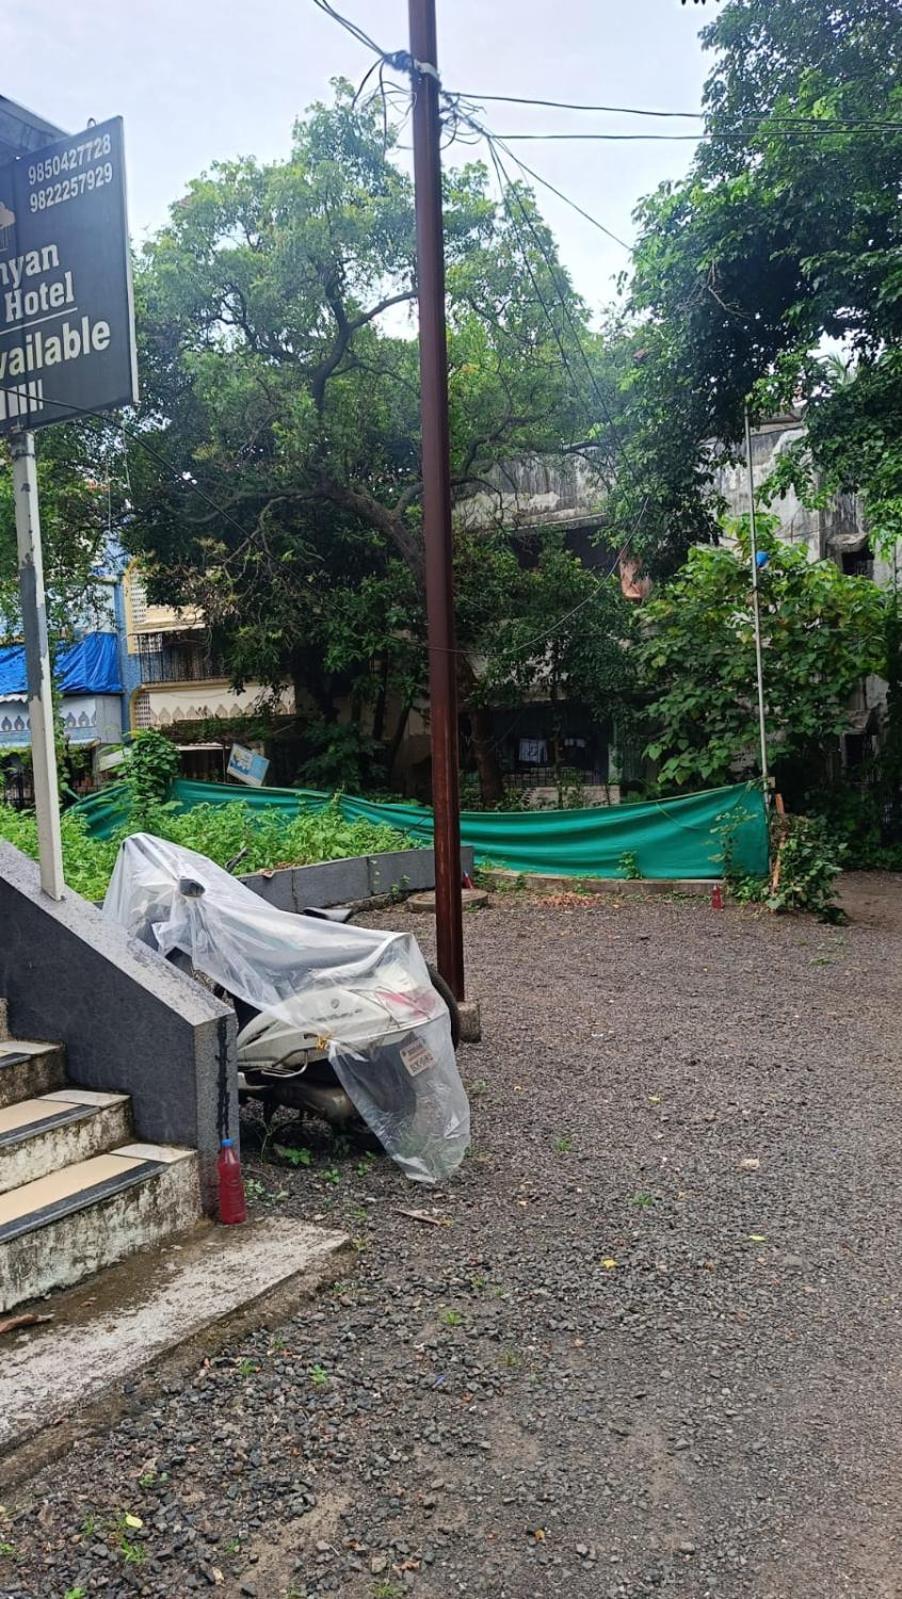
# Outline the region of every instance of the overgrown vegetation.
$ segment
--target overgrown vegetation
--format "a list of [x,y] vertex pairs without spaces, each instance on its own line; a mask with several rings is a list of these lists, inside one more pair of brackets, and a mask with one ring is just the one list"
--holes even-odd
[[774,814],[771,820],[771,847],[773,868],[769,876],[761,878],[734,874],[728,861],[725,872],[732,895],[741,903],[760,903],[776,913],[804,912],[816,915],[827,921],[840,921],[843,915],[836,903],[836,881],[844,863],[844,848],[822,818]]
[[[619,501],[652,502],[638,541],[660,569],[674,570],[692,544],[715,533],[718,506],[711,489],[717,464],[741,448],[744,403],[751,396],[754,415],[775,415],[801,403],[806,407],[807,445],[788,454],[783,470],[810,504],[838,491],[863,493],[872,539],[889,543],[902,533],[902,299],[898,267],[902,237],[898,198],[902,177],[902,11],[897,0],[723,0],[701,36],[713,59],[703,93],[707,131],[684,181],[664,183],[641,204],[625,337],[632,340],[633,366],[621,389],[622,425],[629,433],[636,472],[616,486]],[[823,358],[825,336],[843,347],[843,362]]]
[[[737,547],[693,549],[683,570],[644,608],[648,635],[640,650],[643,681],[650,698],[645,715],[654,732],[646,754],[658,762],[661,786],[714,787],[758,770],[758,717],[751,581],[745,527],[736,525]],[[773,522],[766,519],[760,539],[770,558],[759,579],[762,637],[766,663],[765,689],[769,764],[777,773],[793,759],[816,771],[819,758],[847,726],[849,699],[864,677],[884,667],[887,595],[868,579],[845,576],[831,561],[810,562],[807,550],[790,547],[774,537]]]
[[127,787],[130,818],[129,831],[154,831],[153,823],[161,806],[165,801],[171,784],[178,772],[180,762],[179,751],[171,740],[151,729],[136,734],[129,748],[125,782]]
[[[804,407],[806,438],[784,449],[762,500],[793,489],[807,507],[825,508],[836,494],[860,494],[873,547],[886,553],[902,532],[902,223],[902,13],[897,0],[722,0],[702,34],[712,59],[704,93],[706,132],[684,181],[663,184],[643,201],[623,306],[595,333],[529,188],[516,183],[499,203],[485,166],[446,160],[445,201],[459,684],[470,789],[464,807],[522,808],[523,795],[505,794],[493,710],[538,700],[579,703],[596,723],[637,711],[662,792],[723,782],[755,768],[756,711],[747,547],[715,547],[722,531],[716,472],[740,456],[745,405],[758,418]],[[417,345],[389,319],[416,296],[412,186],[379,102],[337,82],[333,101],[299,119],[286,160],[222,162],[191,183],[141,257],[136,275],[144,393],[141,427],[159,454],[132,453],[128,496],[108,477],[113,430],[62,428],[44,431],[38,448],[52,617],[59,632],[88,606],[104,531],[150,562],[154,598],[202,606],[235,683],[294,684],[298,705],[314,706],[297,778],[318,787],[383,787],[426,679]],[[775,541],[764,517],[760,536],[771,557],[761,578],[771,762],[792,806],[826,817],[859,866],[902,862],[902,631],[896,598]],[[570,548],[561,526],[531,522],[517,483],[578,469],[610,557],[592,569]],[[835,760],[852,693],[870,671],[891,685],[879,765],[863,770],[857,796]],[[257,863],[279,846],[239,815],[195,818],[211,853],[225,836]],[[625,540],[659,582],[650,606],[628,605],[609,567]],[[10,478],[0,470],[0,624],[16,610]],[[181,826],[163,816],[152,757],[133,776],[135,825]],[[67,851],[93,881],[85,840],[69,830]],[[559,803],[579,804],[580,784],[559,772]],[[197,485],[229,514],[212,521]],[[290,848],[325,848],[303,834]]]
[[[240,855],[240,872],[245,873],[291,865],[304,865],[356,855],[369,855],[412,847],[416,843],[401,831],[363,819],[347,822],[334,802],[315,813],[256,812],[240,800],[226,805],[203,804],[183,813],[165,798],[179,758],[171,742],[156,732],[145,732],[135,738],[125,780],[129,822],[109,840],[92,837],[82,813],[72,809],[62,816],[63,853],[66,882],[76,892],[93,901],[104,896],[122,838],[135,831],[147,831],[205,855],[223,867]],[[37,829],[34,814],[0,804],[0,836],[33,858],[38,858]]]

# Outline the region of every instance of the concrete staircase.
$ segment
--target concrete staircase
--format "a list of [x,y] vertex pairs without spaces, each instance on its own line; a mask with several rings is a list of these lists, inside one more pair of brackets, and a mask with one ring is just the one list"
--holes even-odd
[[66,1082],[64,1049],[56,1044],[8,1039],[5,1005],[0,1001],[0,1314],[57,1288],[67,1287],[145,1246],[158,1243],[195,1225],[201,1218],[197,1157],[193,1150],[134,1142],[129,1096],[80,1089]]

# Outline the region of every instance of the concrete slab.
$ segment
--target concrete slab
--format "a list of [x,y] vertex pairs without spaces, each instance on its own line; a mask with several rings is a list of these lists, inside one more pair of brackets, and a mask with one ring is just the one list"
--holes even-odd
[[[413,914],[435,914],[436,904],[436,895],[434,891],[416,893],[406,900],[406,909]],[[461,896],[463,910],[471,910],[487,906],[490,897],[486,891],[477,889],[461,889]]]
[[[312,866],[283,868],[267,874],[257,873],[241,877],[242,882],[276,908],[299,913],[310,906],[320,908],[348,904],[364,904],[371,898],[391,894],[393,890],[414,891],[433,887],[435,879],[434,852],[430,849],[414,849],[341,859]],[[461,873],[473,874],[474,866],[474,849],[465,846],[461,850]]]
[[458,1008],[460,1019],[460,1036],[462,1041],[466,1043],[476,1043],[481,1042],[482,1036],[481,1013],[480,1003],[478,999],[469,998],[458,1002]]
[[3,1337],[0,1365],[0,1453],[4,1485],[27,1476],[69,1448],[75,1434],[112,1422],[127,1409],[144,1406],[157,1383],[193,1366],[228,1338],[266,1317],[286,1318],[296,1305],[338,1274],[351,1247],[347,1235],[286,1218],[268,1218],[231,1228],[202,1224],[183,1240],[139,1253],[74,1288],[37,1303],[36,1311],[54,1315],[50,1324]]

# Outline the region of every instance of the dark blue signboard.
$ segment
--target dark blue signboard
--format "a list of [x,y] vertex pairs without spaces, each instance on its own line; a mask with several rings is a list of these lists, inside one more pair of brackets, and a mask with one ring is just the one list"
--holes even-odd
[[50,425],[87,411],[100,411],[138,399],[121,119],[115,119],[59,141],[0,166],[0,434]]

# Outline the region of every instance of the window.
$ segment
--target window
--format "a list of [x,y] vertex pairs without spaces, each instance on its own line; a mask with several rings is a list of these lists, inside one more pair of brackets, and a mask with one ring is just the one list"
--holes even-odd
[[150,697],[147,692],[140,692],[133,699],[133,726],[138,730],[146,729],[152,727],[152,717]]
[[873,580],[874,574],[874,559],[870,544],[866,541],[857,551],[843,551],[841,558],[842,571],[846,575],[856,577],[864,577]]

